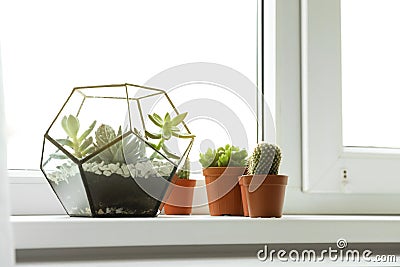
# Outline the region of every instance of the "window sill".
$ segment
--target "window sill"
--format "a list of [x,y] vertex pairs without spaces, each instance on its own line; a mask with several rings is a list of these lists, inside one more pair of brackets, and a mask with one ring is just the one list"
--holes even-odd
[[97,247],[115,247],[169,245],[216,245],[292,243],[333,243],[341,237],[352,243],[384,243],[399,242],[400,230],[400,216],[324,216],[302,215],[287,215],[280,219],[271,219],[261,218],[253,219],[242,217],[213,217],[205,215],[183,216],[171,216],[161,215],[156,218],[112,218],[108,219],[90,218],[70,218],[66,216],[12,216],[12,222],[16,249],[70,248]]

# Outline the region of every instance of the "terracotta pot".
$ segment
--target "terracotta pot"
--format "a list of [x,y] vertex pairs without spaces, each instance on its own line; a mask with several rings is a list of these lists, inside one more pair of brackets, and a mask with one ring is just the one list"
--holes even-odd
[[248,196],[247,195],[247,191],[244,185],[243,184],[243,179],[241,175],[239,178],[239,183],[241,194],[242,201],[243,207],[244,216],[247,217],[249,217],[248,203],[247,200]]
[[275,217],[280,218],[282,215],[283,204],[284,204],[285,191],[288,179],[288,176],[282,175],[255,175],[254,177],[261,180],[264,179],[263,183],[259,187],[259,188],[252,192],[249,191],[249,186],[254,175],[245,175],[241,177],[247,196],[249,214],[251,218],[258,217]]
[[205,177],[207,196],[208,199],[210,215],[213,216],[229,215],[236,216],[243,216],[243,208],[240,189],[238,182],[238,176],[242,175],[245,171],[245,167],[210,167],[202,170]]
[[[196,184],[196,180],[184,179],[177,179],[175,182],[176,187],[173,188],[167,202],[166,202],[164,206],[164,210],[165,214],[170,215],[190,215],[192,211],[192,207],[194,188]],[[176,206],[172,204],[180,204]]]
[[166,202],[167,201],[169,197],[172,192],[173,187],[172,184],[175,184],[178,179],[179,181],[179,179],[178,175],[175,174],[172,178],[170,183],[171,183],[168,187],[164,196],[163,200],[160,205],[159,207],[159,211],[162,211]]

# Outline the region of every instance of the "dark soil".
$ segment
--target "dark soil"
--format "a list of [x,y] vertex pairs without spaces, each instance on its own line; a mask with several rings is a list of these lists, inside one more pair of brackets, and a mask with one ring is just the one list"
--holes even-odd
[[[99,217],[153,217],[157,215],[160,202],[158,199],[162,200],[167,187],[162,178],[158,177],[150,177],[146,179],[142,178],[136,178],[140,185],[133,179],[130,177],[126,178],[114,173],[109,177],[102,175],[98,175],[91,172],[84,172],[87,181],[90,197],[91,197],[94,209],[94,216]],[[142,188],[151,193],[152,196],[148,195]]]
[[[146,179],[142,178],[137,178],[138,183],[131,177],[126,178],[116,174],[109,176],[100,175],[90,172],[84,172],[87,183],[89,196],[86,197],[86,193],[81,178],[79,174],[68,178],[68,183],[62,180],[58,185],[51,181],[50,184],[69,215],[75,217],[134,217],[152,217],[157,216],[159,207],[167,188],[168,184],[165,183],[169,178],[151,177]],[[94,210],[90,213],[88,198],[91,198]],[[148,195],[142,188],[151,193],[152,196]]]

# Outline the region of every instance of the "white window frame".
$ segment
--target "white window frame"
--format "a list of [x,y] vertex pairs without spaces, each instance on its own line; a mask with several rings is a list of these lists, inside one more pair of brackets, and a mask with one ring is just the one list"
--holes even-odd
[[[341,111],[341,78],[340,33],[340,0],[295,0],[291,1],[278,1],[277,12],[277,99],[277,118],[278,142],[286,153],[285,161],[291,180],[286,200],[286,212],[293,213],[345,214],[400,214],[400,208],[397,204],[400,200],[400,195],[388,193],[371,193],[371,186],[367,186],[365,180],[361,180],[363,174],[362,170],[371,165],[371,160],[376,164],[385,164],[392,165],[399,156],[379,153],[364,153],[369,151],[342,150]],[[322,176],[323,170],[329,170],[330,175]],[[376,181],[383,175],[375,172]],[[347,181],[343,176],[343,170],[347,170]],[[296,24],[296,20],[301,23],[301,27]]]
[[344,147],[342,133],[342,99],[341,66],[341,15],[340,0],[316,1],[310,0],[304,2],[303,14],[308,18],[304,21],[303,34],[303,55],[303,107],[303,142],[304,146],[303,161],[305,181],[303,185],[303,190],[313,192],[364,193],[398,193],[400,187],[399,182],[400,172],[399,165],[400,154],[393,149],[357,148]]

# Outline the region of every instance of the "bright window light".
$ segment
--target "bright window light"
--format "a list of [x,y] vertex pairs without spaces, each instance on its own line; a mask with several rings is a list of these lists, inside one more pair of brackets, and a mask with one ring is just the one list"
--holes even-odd
[[[43,135],[73,88],[77,86],[124,83],[143,84],[159,72],[178,65],[194,62],[209,62],[225,65],[243,74],[256,84],[257,74],[257,1],[203,0],[188,1],[176,0],[160,0],[144,1],[134,0],[112,1],[55,1],[45,0],[31,1],[25,0],[7,1],[0,3],[0,21],[8,142],[8,169],[39,169]],[[255,119],[249,110],[234,93],[223,92],[221,88],[211,85],[187,85],[170,92],[174,102],[184,102],[199,97],[207,97],[235,108],[240,120],[245,126],[249,139],[256,141],[257,127]],[[209,144],[209,140],[213,140],[215,146],[230,142],[224,131],[225,126],[211,120],[196,119],[189,126],[198,136],[192,152],[195,161],[202,146]],[[256,99],[256,91],[252,92]]]
[[398,119],[400,112],[400,77],[399,73],[400,65],[400,37],[399,33],[400,18],[399,14],[400,6],[400,1],[396,0],[343,0],[341,4],[342,26],[342,62],[343,108],[343,146],[400,148],[400,124]]

